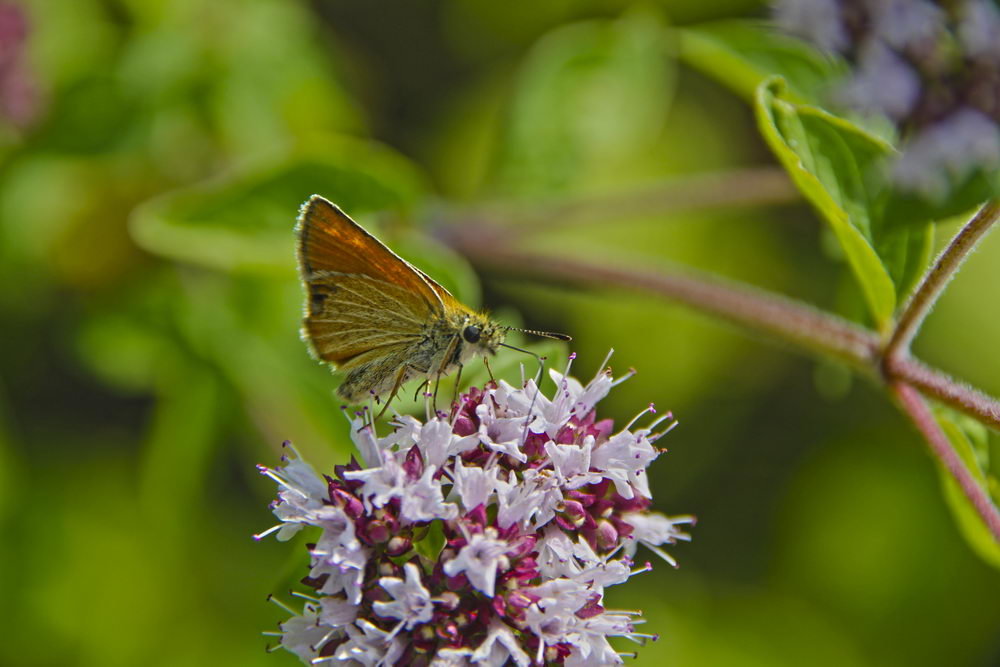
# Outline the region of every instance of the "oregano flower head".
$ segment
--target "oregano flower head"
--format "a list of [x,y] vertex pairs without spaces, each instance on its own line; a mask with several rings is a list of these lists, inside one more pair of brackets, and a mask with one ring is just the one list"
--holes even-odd
[[310,664],[339,663],[354,665],[604,665],[621,663],[622,655],[607,640],[621,636],[641,643],[656,636],[637,632],[640,611],[606,609],[604,589],[651,569],[649,562],[637,567],[633,560],[640,544],[677,566],[661,546],[689,539],[682,526],[695,523],[693,516],[668,517],[652,510],[646,469],[662,452],[653,444],[676,424],[670,414],[656,417],[652,404],[621,430],[596,416],[596,405],[619,382],[605,369],[585,386],[567,374],[549,371],[557,390],[550,398],[530,379],[517,388],[501,380],[463,394],[448,413],[437,413],[423,422],[411,416],[396,417],[393,431],[379,438],[366,410],[354,416],[351,433],[362,457],[322,477],[289,446],[290,453],[278,469],[259,468],[280,486],[273,510],[281,522],[258,537],[274,532],[283,541],[307,526],[319,530],[318,539],[309,545],[310,571],[302,583],[310,589],[303,607],[280,625],[280,645]]

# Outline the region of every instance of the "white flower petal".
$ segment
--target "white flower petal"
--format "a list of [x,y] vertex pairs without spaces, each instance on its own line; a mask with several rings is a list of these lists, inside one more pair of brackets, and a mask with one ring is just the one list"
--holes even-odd
[[381,616],[398,619],[403,622],[405,628],[410,629],[417,624],[429,622],[433,616],[433,605],[429,591],[423,585],[419,569],[413,562],[405,564],[404,568],[406,579],[402,579],[395,577],[381,577],[378,584],[392,596],[393,600],[388,602],[382,601],[374,601],[374,610]]
[[454,558],[444,564],[444,573],[452,577],[464,572],[471,585],[488,596],[493,598],[497,569],[501,558],[511,547],[506,541],[495,538],[495,532],[490,535],[479,533],[471,536],[468,542]]

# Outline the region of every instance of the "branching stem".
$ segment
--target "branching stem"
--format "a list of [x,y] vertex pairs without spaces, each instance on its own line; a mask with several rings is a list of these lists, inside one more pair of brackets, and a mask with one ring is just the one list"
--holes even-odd
[[896,360],[882,368],[888,381],[902,381],[920,390],[925,394],[965,414],[1000,432],[1000,402],[980,391],[954,379],[938,370],[929,367],[918,360],[908,357]]
[[1000,200],[993,200],[986,203],[968,223],[963,227],[942,252],[924,276],[900,315],[884,353],[885,359],[889,361],[908,354],[910,345],[913,339],[927,315],[948,283],[954,276],[964,261],[1000,216]]
[[923,398],[916,389],[902,382],[894,382],[890,385],[902,408],[926,440],[933,454],[944,466],[959,485],[998,543],[1000,543],[1000,513],[983,486],[976,479],[962,460],[943,431]]
[[909,344],[936,299],[971,250],[1000,215],[1000,202],[990,202],[963,228],[931,268],[902,314],[889,341],[885,345],[875,332],[786,297],[691,271],[627,269],[576,259],[525,251],[510,244],[511,229],[476,225],[451,225],[442,230],[446,241],[481,269],[578,287],[617,287],[654,294],[797,344],[823,356],[835,356],[877,380],[884,381],[930,445],[931,452],[943,463],[1000,544],[1000,514],[986,491],[969,472],[928,409],[920,391],[996,429],[1000,429],[1000,401],[958,381],[909,357]]
[[520,206],[507,202],[481,205],[473,208],[460,209],[448,215],[449,219],[470,220],[505,220],[505,228],[516,228],[521,235],[540,229],[548,231],[556,228],[589,224],[606,224],[610,221],[674,215],[688,211],[702,211],[738,207],[757,207],[801,202],[802,198],[785,171],[777,167],[750,167],[671,178],[626,191],[590,196],[572,196]]

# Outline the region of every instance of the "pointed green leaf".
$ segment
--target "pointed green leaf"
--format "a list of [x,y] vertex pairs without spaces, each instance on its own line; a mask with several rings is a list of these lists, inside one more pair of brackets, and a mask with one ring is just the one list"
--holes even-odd
[[772,75],[780,75],[788,82],[791,96],[801,101],[816,101],[829,85],[845,71],[845,66],[802,41],[777,30],[771,25],[749,21],[721,21],[678,30],[680,57],[686,63],[719,81],[747,99],[751,100],[759,84]]
[[882,160],[894,152],[890,145],[846,121],[815,107],[794,103],[788,99],[782,78],[770,78],[758,87],[755,106],[759,127],[765,139],[802,193],[830,225],[863,292],[871,314],[878,328],[884,329],[888,326],[896,304],[896,290],[889,272],[873,246],[873,228],[882,188],[877,179]]
[[354,216],[368,212],[390,209],[404,211],[415,206],[423,190],[421,177],[408,161],[389,150],[374,143],[345,138],[332,138],[293,155],[275,167],[259,170],[248,170],[230,178],[166,194],[139,207],[132,216],[131,231],[136,242],[148,251],[177,260],[229,271],[235,270],[262,273],[285,273],[294,270],[294,223],[300,206],[311,194],[320,194],[335,202]]
[[919,225],[895,226],[883,229],[876,237],[876,249],[889,271],[896,288],[897,298],[901,303],[913,289],[931,261],[934,249],[934,225],[930,223]]

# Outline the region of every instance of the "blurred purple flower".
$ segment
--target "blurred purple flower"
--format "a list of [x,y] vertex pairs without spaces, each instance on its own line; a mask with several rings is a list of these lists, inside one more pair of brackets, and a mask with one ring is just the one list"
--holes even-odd
[[822,49],[841,54],[855,69],[834,93],[834,102],[866,114],[891,118],[899,132],[902,155],[892,172],[898,186],[939,201],[974,172],[1000,169],[1000,145],[996,139],[1000,130],[1000,10],[993,0],[780,0],[775,7],[775,20],[781,27],[810,41]]
[[940,199],[946,196],[951,183],[962,181],[977,169],[994,170],[1000,167],[1000,127],[983,114],[975,110],[963,108],[942,121],[925,129],[911,141],[895,166],[894,175],[897,182],[905,188],[922,192],[935,199]]
[[788,32],[798,35],[814,43],[821,49],[838,53],[849,45],[849,38],[841,14],[840,3],[836,0],[802,0],[778,2],[775,7],[775,19],[778,25]]
[[992,60],[1000,60],[1000,10],[995,3],[988,0],[975,0],[967,3],[963,11],[959,28],[959,36],[964,47],[969,56],[975,59]]
[[878,40],[893,48],[903,51],[909,48],[920,48],[937,39],[945,28],[945,16],[943,11],[933,3],[925,0],[876,0],[865,3],[869,6],[872,18],[874,32]]
[[37,87],[25,64],[25,48],[29,32],[29,25],[24,12],[19,6],[8,3],[0,3],[0,115],[16,126],[23,127],[27,125],[36,117],[39,106],[39,97]]
[[910,65],[889,48],[880,42],[869,43],[862,51],[854,76],[842,85],[834,96],[838,102],[867,114],[884,114],[895,120],[904,119],[912,110],[919,99],[921,84],[920,78]]

